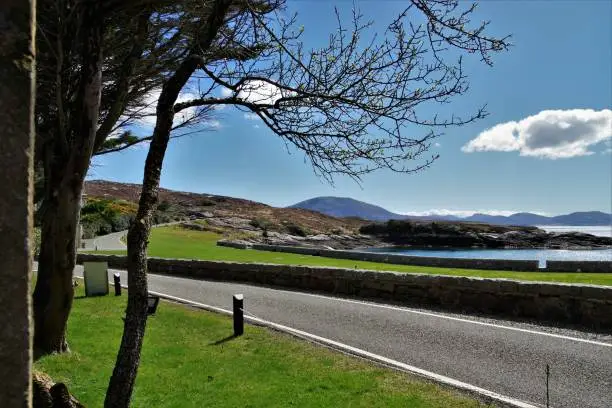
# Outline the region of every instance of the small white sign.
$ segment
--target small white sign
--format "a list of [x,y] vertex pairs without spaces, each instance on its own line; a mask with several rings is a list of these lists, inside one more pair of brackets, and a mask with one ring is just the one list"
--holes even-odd
[[108,269],[107,262],[83,262],[84,270],[84,276],[86,296],[99,296],[108,295],[109,291],[108,274]]

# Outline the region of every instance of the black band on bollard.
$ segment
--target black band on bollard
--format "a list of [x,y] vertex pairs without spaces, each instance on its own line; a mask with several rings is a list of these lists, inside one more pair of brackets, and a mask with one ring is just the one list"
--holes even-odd
[[121,294],[120,273],[116,273],[113,275],[114,281],[115,296],[120,296]]
[[234,336],[241,336],[244,332],[244,296],[241,294],[237,294],[233,296],[233,318],[234,332]]

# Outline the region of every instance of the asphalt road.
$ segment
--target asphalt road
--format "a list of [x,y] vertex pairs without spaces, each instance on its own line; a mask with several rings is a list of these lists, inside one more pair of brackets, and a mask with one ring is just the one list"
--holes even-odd
[[[550,364],[550,406],[573,408],[612,408],[612,335],[597,334],[501,320],[435,312],[422,309],[404,308],[388,305],[240,284],[195,280],[149,274],[149,290],[231,310],[233,293],[243,293],[245,297],[245,311],[262,319],[287,326],[355,347],[533,404],[545,405],[545,365]],[[125,272],[121,272],[121,281],[127,283]],[[78,266],[76,274],[82,273]]]
[[[83,239],[84,246],[78,249],[85,250],[97,250],[101,251],[114,250],[127,250],[126,244],[121,239],[122,237],[127,236],[128,230],[125,230],[116,232],[89,239]],[[152,226],[154,228],[178,224],[183,221],[176,221],[173,222],[157,224]]]
[[121,231],[106,235],[97,237],[90,239],[84,239],[83,242],[86,245],[80,249],[86,250],[126,250],[126,245],[121,241],[121,237],[125,236],[127,233],[127,231]]

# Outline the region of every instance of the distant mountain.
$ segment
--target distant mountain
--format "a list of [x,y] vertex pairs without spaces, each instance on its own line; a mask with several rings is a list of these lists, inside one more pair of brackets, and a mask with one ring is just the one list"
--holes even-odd
[[460,217],[449,215],[409,216],[390,212],[382,207],[345,197],[316,197],[290,206],[290,208],[300,208],[315,211],[335,217],[356,217],[373,221],[386,221],[392,219],[435,220],[474,222],[503,225],[558,225],[581,226],[603,226],[612,225],[612,214],[597,211],[585,212],[576,212],[569,214],[550,217],[525,212],[513,214],[509,216],[491,215],[477,213],[467,217]]
[[507,216],[481,214],[477,214],[461,219],[464,221],[483,222],[492,224],[507,225],[547,225],[550,221],[550,217],[543,216],[531,213],[518,213]]
[[356,217],[373,221],[385,221],[391,219],[404,219],[408,218],[404,215],[393,213],[381,207],[350,198],[342,197],[333,197],[318,197],[303,201],[293,205],[289,208],[300,208],[319,212],[328,215],[336,217]]
[[504,225],[556,225],[579,226],[603,226],[612,225],[612,215],[597,211],[589,212],[575,212],[570,214],[550,217],[529,213],[518,213],[507,216],[494,216],[482,214],[475,214],[469,217],[462,218],[462,221],[484,222],[486,223]]
[[593,211],[589,212],[575,212],[567,215],[563,215],[552,217],[552,220],[555,225],[573,225],[596,226],[612,225],[612,215],[597,211]]

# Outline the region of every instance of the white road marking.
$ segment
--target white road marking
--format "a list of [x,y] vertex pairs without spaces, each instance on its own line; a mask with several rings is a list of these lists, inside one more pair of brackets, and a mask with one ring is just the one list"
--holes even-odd
[[[448,377],[425,370],[379,355],[342,343],[293,328],[250,316],[245,316],[246,320],[278,330],[302,338],[319,343],[338,350],[392,367],[396,369],[418,375],[443,384],[459,389],[484,396],[492,400],[511,405],[518,408],[538,408],[542,406],[527,402],[522,401]],[[148,291],[153,295],[170,300],[182,303],[210,311],[232,316],[232,311],[217,307],[200,303],[154,291]]]
[[612,347],[612,343],[608,343],[592,340],[575,337],[540,331],[509,326],[506,326],[493,323],[477,321],[469,319],[461,318],[430,312],[426,312],[403,307],[399,307],[362,301],[339,298],[332,298],[325,296],[299,292],[305,296],[318,297],[328,299],[333,299],[345,302],[393,310],[446,319],[479,325],[492,327],[545,336],[595,345],[607,347]]
[[[269,289],[282,292],[318,298],[368,306],[379,308],[405,312],[467,323],[484,326],[492,327],[526,333],[551,337],[571,341],[612,348],[612,343],[603,342],[564,335],[534,330],[515,327],[486,322],[477,321],[473,320],[445,315],[432,312],[428,312],[402,307],[369,302],[315,294],[307,293],[299,291],[289,291],[281,289],[265,287]],[[170,279],[195,280],[187,278],[165,275],[151,274],[160,277]],[[222,283],[236,284],[250,286],[242,282],[219,282]]]

